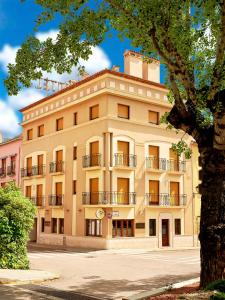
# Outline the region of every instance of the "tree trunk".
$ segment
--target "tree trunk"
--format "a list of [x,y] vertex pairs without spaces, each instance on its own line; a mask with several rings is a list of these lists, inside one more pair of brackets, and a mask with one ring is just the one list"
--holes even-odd
[[204,288],[211,282],[223,278],[225,265],[225,151],[218,150],[212,147],[203,147],[199,146],[200,158],[200,165],[202,169],[200,172],[200,178],[202,182],[200,186],[200,192],[202,196],[201,201],[201,216],[200,233],[199,237],[201,245],[201,268],[200,285]]

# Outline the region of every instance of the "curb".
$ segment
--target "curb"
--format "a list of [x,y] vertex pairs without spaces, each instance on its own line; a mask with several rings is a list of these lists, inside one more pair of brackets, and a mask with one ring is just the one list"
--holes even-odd
[[180,288],[188,285],[196,283],[200,281],[200,280],[199,276],[198,278],[195,278],[181,282],[180,282],[173,284],[169,284],[163,287],[155,289],[151,291],[145,292],[140,293],[126,298],[122,298],[122,300],[146,300],[150,297],[159,295],[165,292],[176,288]]
[[13,279],[13,280],[9,278],[0,278],[0,285],[20,285],[40,283],[47,281],[55,280],[60,278],[60,275],[58,274],[52,274],[52,276],[47,277],[43,278],[39,278],[28,280]]

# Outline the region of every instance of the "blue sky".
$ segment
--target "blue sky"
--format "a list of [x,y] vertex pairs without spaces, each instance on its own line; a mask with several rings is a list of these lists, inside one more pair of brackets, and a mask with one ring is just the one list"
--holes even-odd
[[[35,101],[36,101],[44,96],[44,92],[33,88],[23,90],[18,96],[8,97],[5,87],[3,82],[7,75],[7,64],[14,61],[16,51],[29,34],[33,33],[33,29],[35,25],[35,20],[41,11],[41,7],[35,4],[33,0],[27,0],[23,3],[19,0],[0,0],[0,132],[2,132],[5,137],[12,137],[20,133],[21,129],[18,124],[21,120],[21,115],[17,110]],[[119,65],[122,72],[123,70],[123,54],[126,49],[132,49],[128,40],[121,42],[115,35],[111,38],[108,38],[100,47],[93,50],[93,56],[91,57],[89,62],[84,63],[86,70],[90,73],[95,73],[95,72],[105,68],[109,68],[113,65]],[[50,36],[54,38],[57,34],[57,29],[58,19],[41,27],[37,35],[40,39],[44,39]],[[54,72],[51,74],[46,74],[47,78],[63,81],[76,78],[77,74],[75,68],[72,74],[63,74],[61,77]]]

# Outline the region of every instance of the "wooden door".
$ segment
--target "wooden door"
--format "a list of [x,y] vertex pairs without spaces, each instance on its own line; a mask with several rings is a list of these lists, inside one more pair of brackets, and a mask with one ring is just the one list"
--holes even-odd
[[150,164],[150,168],[157,169],[159,169],[159,147],[157,146],[149,146],[149,152]]
[[43,153],[42,155],[38,155],[37,159],[38,161],[38,175],[43,175]]
[[179,182],[170,182],[170,199],[171,205],[174,205],[179,206]]
[[25,196],[30,199],[31,197],[31,186],[26,186],[25,191]]
[[98,162],[99,146],[99,142],[97,141],[90,143],[90,166],[98,166]]
[[150,204],[155,204],[155,205],[159,204],[159,181],[155,180],[149,180],[149,186],[150,200]]
[[117,178],[117,189],[118,193],[117,198],[117,202],[121,204],[129,204],[129,178]]
[[117,146],[118,154],[118,165],[130,166],[129,165],[129,142],[119,141],[118,142]]
[[178,154],[175,151],[174,152],[172,148],[169,149],[170,161],[170,170],[173,171],[179,171],[179,158]]
[[169,220],[167,219],[162,219],[162,246],[169,246]]
[[32,174],[32,157],[28,157],[27,160],[27,176],[31,176]]
[[16,156],[11,156],[11,173],[15,174],[16,160]]
[[63,156],[63,150],[60,150],[56,151],[56,172],[62,172]]
[[61,205],[62,203],[62,182],[58,182],[55,184],[56,192],[56,205]]
[[99,179],[97,178],[91,178],[90,181],[90,204],[98,204],[99,200]]
[[43,197],[43,186],[44,185],[40,184],[38,186],[37,184],[36,190],[37,204],[37,206],[41,206],[44,204],[42,203]]

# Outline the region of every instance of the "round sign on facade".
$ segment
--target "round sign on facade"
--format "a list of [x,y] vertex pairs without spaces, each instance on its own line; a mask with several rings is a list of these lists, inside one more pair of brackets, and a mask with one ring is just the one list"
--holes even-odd
[[105,216],[105,211],[101,208],[100,208],[96,210],[96,217],[99,219],[103,219]]

